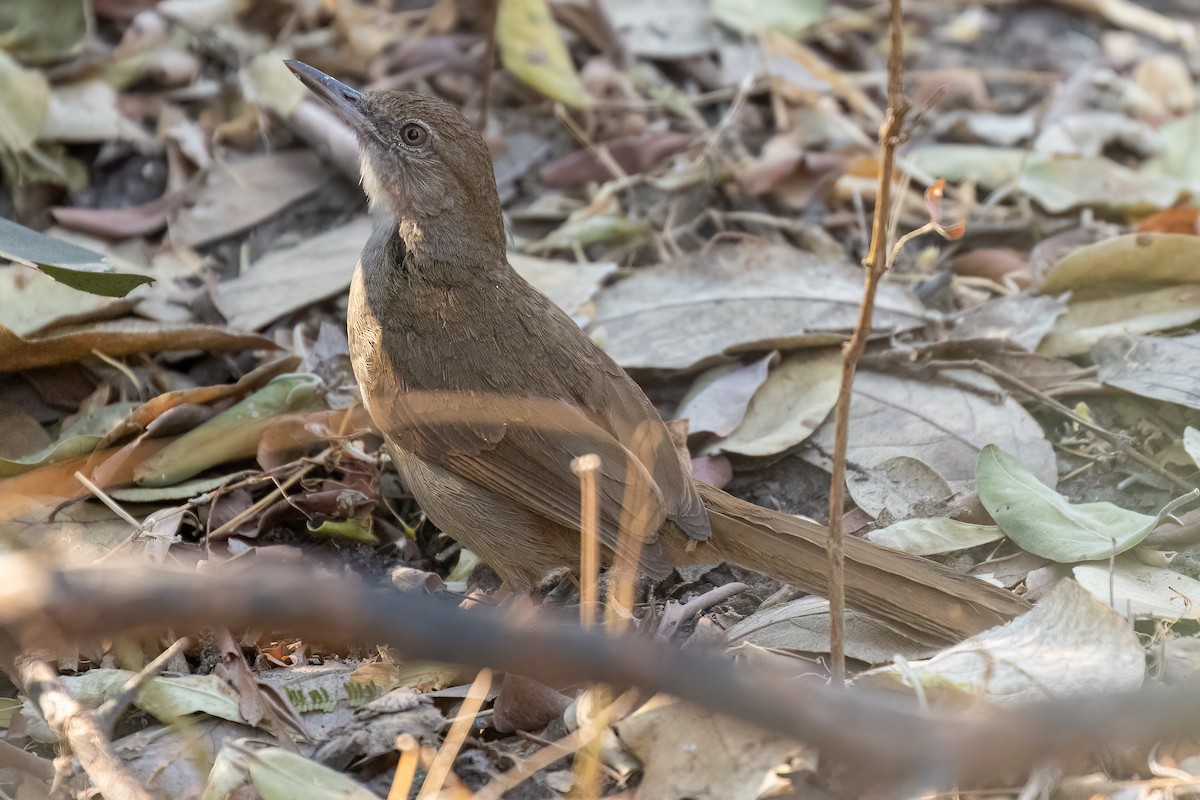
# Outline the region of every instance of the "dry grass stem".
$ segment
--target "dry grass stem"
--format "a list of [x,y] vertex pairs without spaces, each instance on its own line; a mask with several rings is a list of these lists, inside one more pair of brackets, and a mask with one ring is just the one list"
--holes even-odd
[[479,672],[468,693],[427,774],[418,796],[418,800],[430,800],[437,797],[446,781],[460,750],[491,687],[492,681],[492,670],[485,668]]

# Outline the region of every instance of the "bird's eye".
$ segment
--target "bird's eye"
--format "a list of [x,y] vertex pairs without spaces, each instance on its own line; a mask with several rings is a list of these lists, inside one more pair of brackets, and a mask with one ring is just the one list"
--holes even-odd
[[402,142],[411,147],[419,147],[425,144],[429,135],[427,130],[420,125],[413,123],[409,123],[402,128],[400,133]]

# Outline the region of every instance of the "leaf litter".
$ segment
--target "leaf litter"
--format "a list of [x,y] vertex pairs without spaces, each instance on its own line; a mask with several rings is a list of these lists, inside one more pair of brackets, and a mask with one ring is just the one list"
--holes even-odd
[[[345,129],[280,69],[284,56],[311,60],[350,82],[434,92],[478,116],[485,72],[492,82],[487,137],[501,174],[513,265],[637,377],[665,416],[687,424],[686,444],[700,474],[793,513],[824,518],[824,484],[802,480],[828,468],[842,344],[857,319],[875,175],[886,25],[857,3],[762,0],[576,4],[504,0],[497,23],[497,69],[483,69],[487,18],[446,0],[405,11],[355,2],[271,4],[271,13],[220,1],[16,3],[0,12],[0,252],[13,262],[0,273],[0,542],[61,564],[160,563],[184,570],[236,570],[253,582],[253,564],[323,560],[353,579],[464,590],[487,584],[487,572],[424,519],[394,475],[360,407],[346,358],[344,294],[371,220],[355,186],[357,159]],[[938,221],[967,223],[954,243],[924,236],[904,247],[880,293],[868,365],[855,380],[847,483],[860,536],[1010,587],[1038,604],[1015,622],[934,654],[865,615],[847,614],[847,650],[867,683],[884,682],[941,702],[1021,703],[1039,697],[1124,691],[1155,679],[1144,642],[1181,652],[1193,641],[1200,558],[1193,542],[1157,544],[1162,531],[1185,532],[1198,473],[1194,339],[1200,322],[1196,68],[1181,0],[1151,11],[1121,3],[987,4],[952,14],[905,9],[921,118],[900,153],[899,235],[929,222],[919,191],[937,178],[949,180]],[[356,651],[244,630],[189,647],[135,696],[111,733],[127,766],[156,797],[383,796],[392,782],[398,736],[413,736],[418,762],[438,746],[473,674],[372,649]],[[617,724],[604,749],[610,785],[639,797],[768,797],[836,781],[805,747],[661,696]],[[675,640],[808,677],[828,647],[829,603],[760,581],[677,628]],[[513,673],[508,696],[483,712],[457,763],[460,797],[534,753],[517,728],[551,739],[568,729],[580,687],[535,685]],[[67,692],[93,706],[113,696],[172,640],[71,643],[58,663]],[[634,610],[649,628],[666,600],[697,598],[743,574],[683,569]],[[5,740],[49,759],[56,740],[29,697]],[[560,764],[529,779],[536,796],[565,797],[580,777]],[[1150,781],[1150,766],[1091,764],[1110,786]],[[53,222],[97,238],[81,246],[41,234]],[[45,796],[48,784],[6,768],[25,796]],[[75,764],[66,779],[81,792],[88,780]]]

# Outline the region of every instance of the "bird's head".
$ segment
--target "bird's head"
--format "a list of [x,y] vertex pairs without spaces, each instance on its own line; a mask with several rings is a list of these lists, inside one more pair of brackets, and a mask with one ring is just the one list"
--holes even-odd
[[408,91],[359,91],[302,62],[287,59],[286,65],[310,90],[329,105],[354,130],[359,144],[362,184],[373,206],[391,211],[408,240],[409,235],[428,238],[436,232],[474,238],[477,245],[504,245],[503,224],[490,154],[483,138],[460,111],[440,99]]

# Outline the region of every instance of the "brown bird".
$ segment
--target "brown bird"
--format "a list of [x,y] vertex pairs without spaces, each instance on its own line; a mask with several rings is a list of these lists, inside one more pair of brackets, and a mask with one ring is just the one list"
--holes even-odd
[[[599,536],[607,555],[639,559],[641,572],[659,579],[676,565],[728,561],[819,594],[826,589],[824,546],[828,531],[816,523],[763,509],[693,481],[661,418],[637,384],[558,307],[519,276],[508,263],[505,230],[489,152],[481,135],[459,111],[441,100],[406,91],[358,91],[303,63],[288,60],[288,68],[346,121],[358,137],[362,182],[377,221],[353,276],[348,309],[348,333],[352,362],[366,408],[385,439],[404,482],[432,521],[487,562],[510,588],[529,589],[551,569],[580,564],[580,487],[571,461],[591,453],[601,457],[598,479]],[[953,641],[1005,621],[1028,607],[1014,595],[926,561],[851,538],[846,542],[848,605],[886,621],[909,636],[933,644]]]

